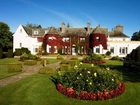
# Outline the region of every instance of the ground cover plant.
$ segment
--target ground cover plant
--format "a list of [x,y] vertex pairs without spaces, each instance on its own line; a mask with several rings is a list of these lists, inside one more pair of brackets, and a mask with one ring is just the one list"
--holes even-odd
[[64,73],[63,75],[60,71],[57,76],[53,78],[57,86],[58,91],[59,91],[63,94],[67,96],[68,96],[80,99],[91,100],[103,100],[112,98],[119,95],[123,93],[125,89],[125,86],[123,82],[122,81],[121,74],[116,73],[116,71],[113,71],[108,68],[106,69],[98,67],[91,65],[93,67],[82,67],[82,63],[81,62],[80,66],[75,66],[73,71]]

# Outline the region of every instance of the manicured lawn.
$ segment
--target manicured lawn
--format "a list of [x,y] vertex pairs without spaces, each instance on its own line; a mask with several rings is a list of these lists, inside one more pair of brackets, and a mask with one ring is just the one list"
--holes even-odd
[[[120,96],[110,100],[102,101],[86,101],[69,98],[63,95],[57,91],[55,86],[53,82],[51,80],[49,75],[37,74],[27,78],[10,85],[7,86],[3,88],[0,88],[0,105],[140,105],[140,82],[138,81],[131,81],[126,78],[126,89],[125,93]],[[110,63],[115,66],[115,61],[108,61],[110,62],[106,63],[110,65]],[[129,77],[130,75],[128,75],[132,73],[127,73],[123,75]],[[140,76],[139,74],[134,74],[136,75],[131,75],[132,76]],[[116,66],[118,66],[117,64]]]
[[140,96],[140,92],[139,87],[140,89],[140,83],[136,82],[138,83],[127,82],[126,92],[120,96],[116,98],[110,100],[102,101],[85,101],[69,98],[63,95],[56,90],[55,86],[48,75],[43,75],[39,74],[27,78],[18,82],[17,82],[14,84],[12,84],[0,89],[0,105],[139,105],[140,103],[140,99],[139,101]]
[[18,60],[20,59],[12,58],[7,58],[3,59],[0,59],[0,64],[4,64],[15,63],[20,63],[22,62]]
[[16,64],[17,63],[21,63],[18,59],[12,58],[6,58],[4,59],[0,59],[0,79],[8,77],[19,73],[20,72],[8,72],[6,64],[11,64],[12,63]]
[[48,58],[49,63],[55,63],[59,61],[56,59],[52,59]]

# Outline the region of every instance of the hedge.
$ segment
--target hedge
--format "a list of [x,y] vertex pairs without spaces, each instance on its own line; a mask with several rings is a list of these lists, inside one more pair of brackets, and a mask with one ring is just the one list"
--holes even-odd
[[0,70],[6,70],[8,72],[18,72],[22,71],[22,64],[14,64],[10,63],[12,64],[0,64]]
[[35,60],[25,60],[24,63],[24,65],[36,65],[37,63],[37,61]]

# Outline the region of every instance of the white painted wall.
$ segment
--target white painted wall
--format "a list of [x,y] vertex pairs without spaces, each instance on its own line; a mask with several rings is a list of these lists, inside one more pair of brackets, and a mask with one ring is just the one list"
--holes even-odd
[[[38,38],[33,38],[26,33],[22,25],[20,25],[17,29],[15,33],[13,35],[13,50],[14,52],[16,48],[20,48],[23,47],[27,48],[32,52],[30,53],[35,54],[38,52],[35,52],[35,48],[39,48],[39,45],[40,47],[42,43],[39,43],[37,39]],[[23,46],[20,46],[20,42],[22,45]]]

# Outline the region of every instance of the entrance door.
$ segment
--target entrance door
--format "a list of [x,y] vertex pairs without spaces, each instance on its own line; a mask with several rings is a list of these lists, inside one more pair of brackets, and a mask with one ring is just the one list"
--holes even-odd
[[72,55],[76,55],[76,52],[75,49],[76,51],[75,47],[72,47]]

